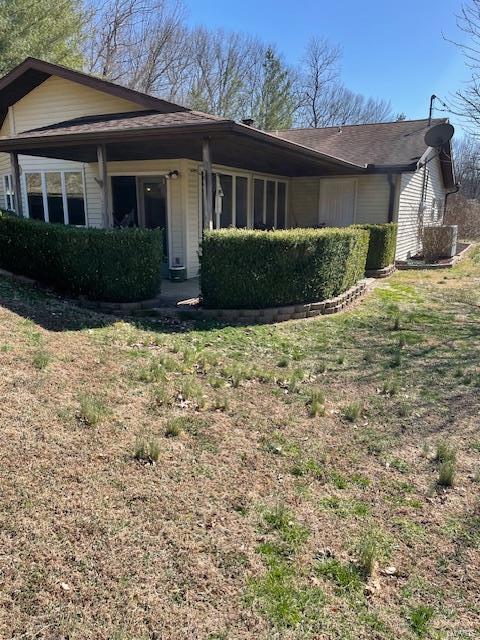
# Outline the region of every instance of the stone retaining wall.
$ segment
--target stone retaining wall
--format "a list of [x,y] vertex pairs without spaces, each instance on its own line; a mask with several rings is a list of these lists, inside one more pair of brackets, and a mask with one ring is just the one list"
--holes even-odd
[[340,312],[365,294],[368,288],[369,281],[364,279],[342,294],[332,299],[304,304],[291,305],[271,308],[255,309],[206,309],[199,306],[193,306],[189,309],[169,308],[160,308],[154,310],[157,317],[197,320],[217,320],[235,324],[258,323],[273,323],[296,319],[301,319]]
[[395,263],[381,269],[371,270],[367,270],[365,274],[367,277],[380,278],[384,278],[388,277],[394,273],[395,269]]

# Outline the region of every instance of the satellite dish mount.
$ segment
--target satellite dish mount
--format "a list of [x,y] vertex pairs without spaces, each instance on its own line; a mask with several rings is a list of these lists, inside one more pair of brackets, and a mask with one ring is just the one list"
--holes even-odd
[[440,123],[429,128],[425,134],[424,138],[425,144],[429,147],[436,148],[440,148],[451,140],[454,134],[454,128],[451,124],[447,123]]

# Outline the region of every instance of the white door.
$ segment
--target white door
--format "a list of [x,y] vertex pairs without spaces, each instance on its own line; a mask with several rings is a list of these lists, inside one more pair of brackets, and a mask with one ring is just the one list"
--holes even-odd
[[355,217],[356,189],[356,179],[320,179],[320,192],[319,223],[327,226],[340,227],[344,227],[354,223]]

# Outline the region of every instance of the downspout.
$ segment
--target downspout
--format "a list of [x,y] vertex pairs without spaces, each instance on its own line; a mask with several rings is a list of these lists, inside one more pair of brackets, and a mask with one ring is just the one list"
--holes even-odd
[[396,193],[396,182],[392,172],[388,172],[387,177],[389,185],[389,193],[388,216],[388,221],[389,223],[393,222],[394,218],[395,199]]
[[445,194],[444,203],[444,207],[443,216],[445,217],[447,209],[447,201],[449,196],[458,193],[459,190],[462,184],[458,183],[455,186],[454,190],[450,191]]

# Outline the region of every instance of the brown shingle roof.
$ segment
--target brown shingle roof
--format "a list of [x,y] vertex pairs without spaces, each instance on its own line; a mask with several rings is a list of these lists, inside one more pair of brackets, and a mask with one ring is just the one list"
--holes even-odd
[[160,113],[150,110],[144,111],[99,115],[78,118],[35,129],[17,134],[17,138],[28,138],[58,135],[88,133],[97,133],[151,128],[155,129],[159,128],[185,125],[206,124],[214,122],[225,122],[226,120],[216,116],[195,111],[182,111],[167,113]]
[[[364,166],[369,164],[379,166],[403,166],[415,164],[423,154],[427,148],[424,141],[424,135],[428,128],[428,119],[358,125],[351,125],[322,128],[294,129],[270,132],[281,138],[307,146],[320,152]],[[447,121],[445,119],[434,119],[432,125]]]

